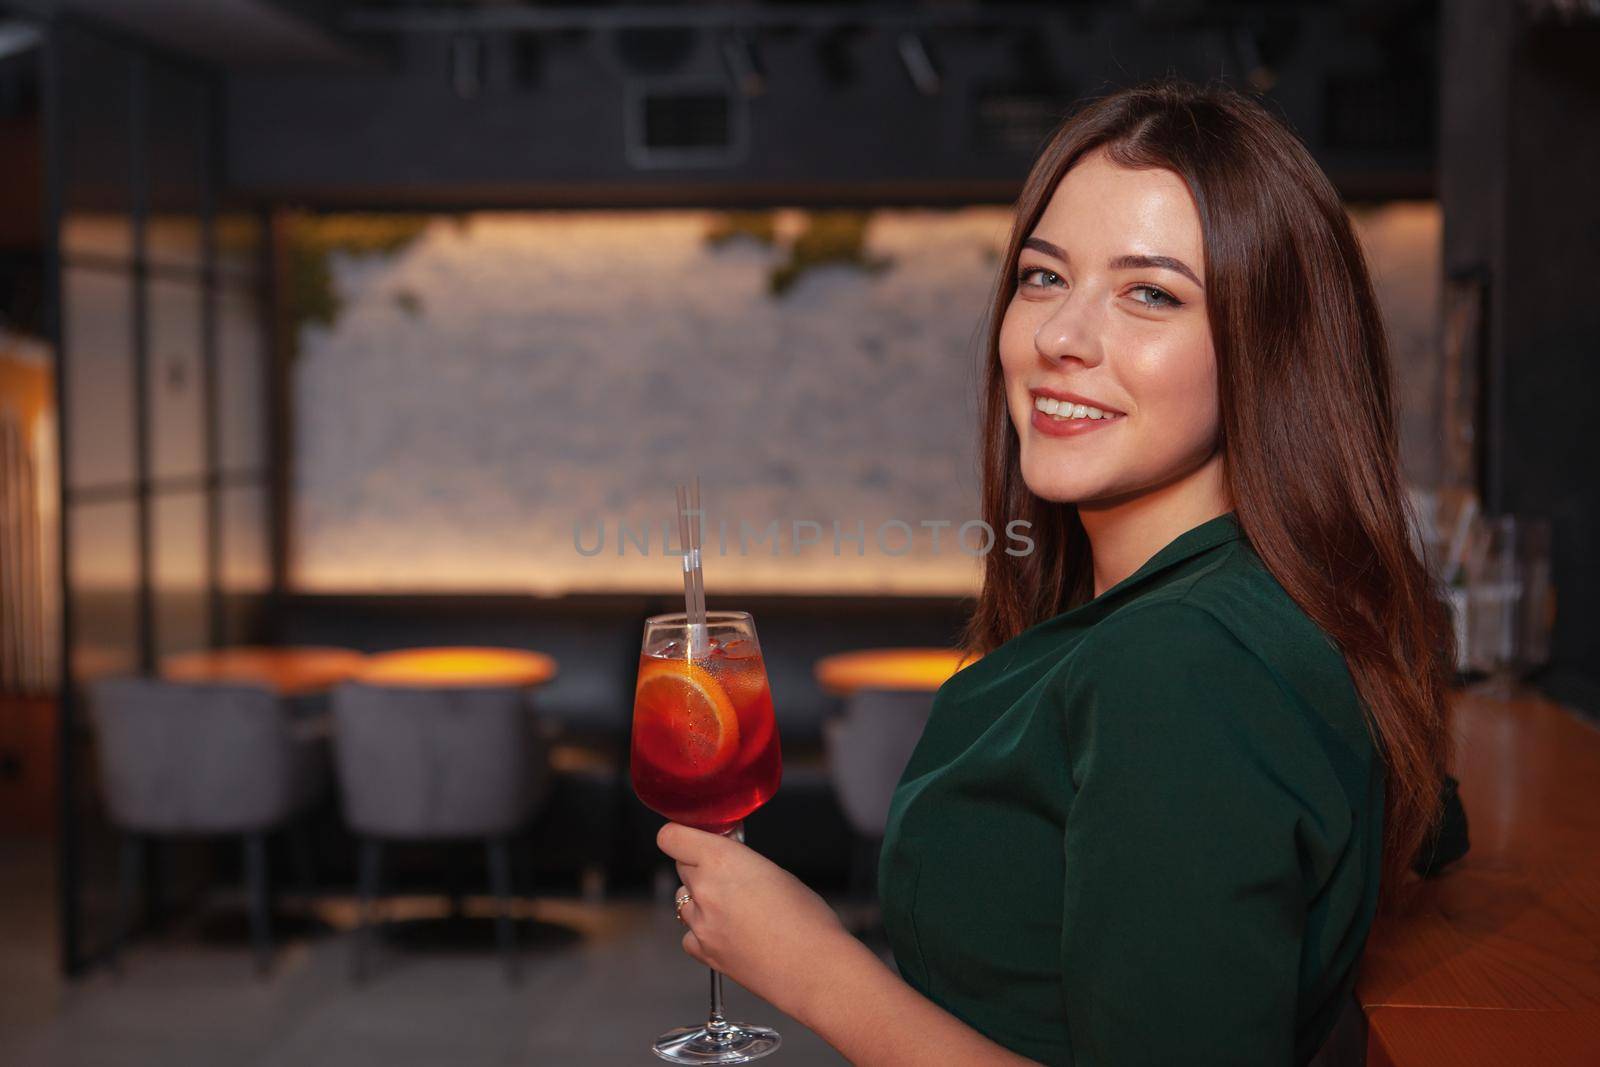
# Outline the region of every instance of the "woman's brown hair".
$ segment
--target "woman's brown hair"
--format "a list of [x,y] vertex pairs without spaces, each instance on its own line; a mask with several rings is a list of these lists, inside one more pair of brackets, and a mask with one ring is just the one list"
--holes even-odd
[[1386,775],[1382,905],[1395,907],[1410,863],[1437,818],[1448,752],[1448,664],[1454,663],[1453,630],[1433,580],[1412,545],[1408,504],[1401,479],[1388,346],[1364,257],[1335,188],[1297,137],[1256,101],[1228,88],[1166,81],[1133,88],[1090,102],[1066,121],[1044,146],[1022,190],[991,310],[982,416],[983,516],[993,529],[1026,518],[1037,549],[1026,556],[987,553],[983,588],[965,637],[972,652],[987,652],[1025,629],[1092,598],[1090,547],[1075,507],[1035,498],[1021,478],[1018,438],[1009,419],[999,353],[1000,326],[1014,294],[1019,251],[1063,176],[1085,153],[1103,149],[1121,167],[1169,169],[1184,179],[1197,206],[1203,233],[1207,309],[1217,362],[1225,476],[1241,532],[1275,579],[1342,652],[1364,705]]

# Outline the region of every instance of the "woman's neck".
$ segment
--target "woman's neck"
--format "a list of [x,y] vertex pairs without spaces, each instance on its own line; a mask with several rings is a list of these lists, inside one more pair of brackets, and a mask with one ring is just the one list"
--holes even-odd
[[1135,572],[1157,552],[1185,532],[1232,509],[1224,477],[1222,452],[1214,453],[1198,467],[1167,482],[1135,494],[1104,501],[1078,503],[1078,515],[1091,544],[1096,598]]

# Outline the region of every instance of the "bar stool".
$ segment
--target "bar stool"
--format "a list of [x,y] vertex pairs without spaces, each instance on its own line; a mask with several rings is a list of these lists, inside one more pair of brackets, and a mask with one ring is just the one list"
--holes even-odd
[[823,723],[824,742],[836,798],[853,832],[850,875],[851,893],[876,899],[876,871],[892,795],[926,724],[935,691],[963,664],[961,652],[946,648],[879,648],[839,653],[819,659],[813,669],[820,688],[843,699],[843,713]]
[[266,835],[312,807],[327,791],[329,776],[326,739],[296,730],[282,698],[270,689],[252,685],[183,683],[130,677],[100,679],[89,686],[91,712],[96,728],[100,775],[111,822],[122,832],[118,948],[129,934],[144,861],[144,838],[162,836],[238,835],[243,837],[251,932],[258,973],[267,972],[271,959]]
[[509,981],[519,980],[519,964],[510,912],[512,889],[510,838],[527,824],[548,794],[551,780],[547,734],[528,703],[528,689],[554,676],[555,662],[540,654],[508,649],[426,649],[372,656],[357,677],[334,690],[335,762],[346,822],[359,839],[360,922],[352,964],[355,980],[365,979],[373,932],[372,907],[380,892],[383,844],[392,841],[482,839],[486,842],[491,889],[497,900],[496,936]]

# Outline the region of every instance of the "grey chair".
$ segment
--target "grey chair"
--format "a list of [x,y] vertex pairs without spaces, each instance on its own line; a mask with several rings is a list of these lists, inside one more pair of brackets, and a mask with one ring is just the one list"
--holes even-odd
[[336,768],[346,822],[359,839],[360,924],[352,961],[353,977],[365,979],[373,934],[372,910],[380,891],[383,844],[392,841],[485,839],[491,890],[497,899],[496,938],[510,981],[519,979],[519,966],[509,903],[513,894],[510,840],[529,823],[550,790],[549,738],[523,689],[494,687],[450,688],[383,686],[348,681],[333,692]]
[[258,971],[266,972],[271,962],[270,904],[266,836],[313,806],[326,792],[330,779],[327,740],[295,720],[276,693],[249,685],[185,683],[127,677],[101,679],[88,686],[102,788],[111,822],[121,831],[118,948],[130,933],[143,874],[146,838],[237,835],[243,836],[251,931]]
[[932,692],[860,690],[845,699],[842,713],[823,724],[824,743],[835,795],[855,837],[851,868],[851,890],[872,893],[878,852],[882,842],[892,795],[928,720],[933,698]]

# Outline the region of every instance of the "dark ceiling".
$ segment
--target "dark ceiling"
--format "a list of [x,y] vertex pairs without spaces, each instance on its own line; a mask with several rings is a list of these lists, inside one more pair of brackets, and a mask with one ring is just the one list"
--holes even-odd
[[1101,0],[1066,0],[1046,5],[1005,0],[735,0],[721,3],[596,0],[580,3],[539,0],[170,0],[13,0],[8,7],[45,13],[65,12],[126,32],[153,45],[227,68],[360,65],[384,55],[380,38],[397,33],[450,30],[540,31],[684,26],[745,28],[775,32],[857,26],[914,25],[955,29],[1016,24],[1116,8],[1162,31],[1288,16],[1337,13],[1341,20],[1380,36],[1435,22],[1436,0],[1256,0],[1135,0],[1114,4]]

